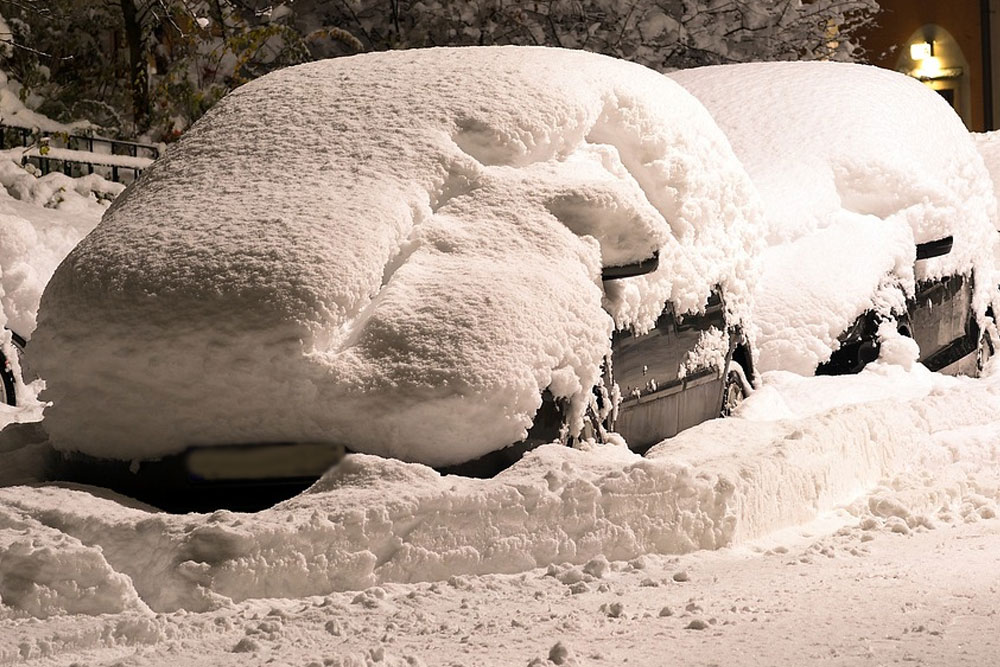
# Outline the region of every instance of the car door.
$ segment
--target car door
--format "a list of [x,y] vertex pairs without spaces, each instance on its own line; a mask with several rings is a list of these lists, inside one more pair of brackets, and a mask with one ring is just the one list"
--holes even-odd
[[622,399],[614,429],[625,438],[633,450],[642,453],[658,442],[703,421],[718,416],[724,375],[721,368],[709,366],[696,366],[681,377],[680,369],[705,333],[713,329],[726,331],[723,303],[718,294],[712,294],[704,313],[676,317],[672,305],[668,303],[653,329],[639,336],[628,330],[616,332],[612,342],[613,379],[618,384]]
[[[957,373],[975,373],[975,359],[966,360],[977,347],[979,330],[972,309],[973,280],[971,276],[954,275],[936,279],[917,282],[914,298],[909,302],[907,315],[910,334],[920,348],[920,359],[930,370]],[[970,364],[972,368],[964,368]]]

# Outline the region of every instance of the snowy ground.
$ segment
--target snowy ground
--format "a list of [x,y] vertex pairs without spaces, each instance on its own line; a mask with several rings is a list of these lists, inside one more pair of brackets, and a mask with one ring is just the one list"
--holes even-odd
[[26,655],[42,656],[26,664],[187,665],[562,665],[990,665],[999,656],[996,611],[1000,599],[995,552],[1000,543],[1000,522],[993,520],[904,535],[851,528],[831,536],[806,538],[801,530],[775,542],[773,548],[731,550],[673,558],[649,557],[592,568],[583,585],[562,583],[576,577],[578,569],[533,570],[520,575],[457,576],[446,582],[382,586],[360,593],[350,592],[290,600],[255,600],[205,614],[81,616],[26,622],[4,628],[4,661],[17,663]]
[[[19,409],[0,405],[0,665],[467,665],[888,665],[988,665],[1000,662],[996,633],[1000,595],[995,553],[1000,553],[1000,361],[981,379],[942,377],[915,364],[912,343],[894,336],[882,343],[882,359],[857,376],[808,378],[778,371],[763,374],[762,385],[733,418],[705,422],[639,457],[618,446],[542,447],[493,480],[442,477],[425,466],[355,454],[295,498],[258,513],[165,514],[98,488],[60,485],[49,479],[50,446],[34,382]],[[110,195],[101,184],[34,178],[8,167],[0,172],[0,252],[5,319],[32,334],[38,297],[59,260],[94,226]]]
[[[645,460],[609,446],[586,452],[550,446],[492,481],[443,478],[421,466],[358,456],[296,498],[257,514],[163,515],[76,490],[44,485],[0,488],[0,664],[369,664],[482,665],[718,664],[993,664],[1000,656],[995,631],[1000,594],[994,554],[1000,545],[997,503],[1000,498],[1000,374],[977,380],[936,376],[908,363],[906,345],[889,343],[886,361],[855,377],[808,378],[773,372],[737,418],[708,422],[654,449]],[[34,426],[10,426],[0,434],[0,451],[22,478],[39,473],[46,447]]]

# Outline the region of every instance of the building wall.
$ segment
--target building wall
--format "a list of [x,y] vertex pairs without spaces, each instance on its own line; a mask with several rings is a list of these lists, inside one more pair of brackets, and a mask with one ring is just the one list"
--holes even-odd
[[963,91],[958,110],[971,130],[980,131],[993,128],[993,117],[987,122],[984,102],[993,87],[986,84],[984,73],[984,51],[981,0],[878,0],[883,11],[876,18],[878,24],[865,35],[863,43],[868,52],[869,60],[872,64],[895,70],[909,65],[909,46],[912,35],[926,26],[941,26],[953,37],[964,57],[963,68]]

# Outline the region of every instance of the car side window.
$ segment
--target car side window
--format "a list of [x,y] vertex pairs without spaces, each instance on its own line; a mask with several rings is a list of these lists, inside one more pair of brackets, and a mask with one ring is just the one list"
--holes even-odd
[[[721,297],[713,291],[703,313],[686,314],[680,317],[675,316],[672,304],[668,303],[653,329],[646,334],[636,335],[630,331],[616,332],[613,342],[613,358],[615,379],[619,386],[623,399],[636,398],[681,384],[682,380],[680,368],[687,360],[689,355],[698,345],[703,333],[714,328],[722,331],[726,329],[724,311]],[[713,372],[717,369],[705,369]]]
[[923,281],[917,284],[916,293],[909,310],[911,333],[921,350],[921,356],[926,357],[965,335],[971,312],[972,289],[971,282],[966,276],[957,275],[937,280]]
[[649,332],[637,335],[630,330],[616,332],[613,339],[613,353],[614,375],[624,399],[634,398],[679,384],[678,370],[686,350],[678,344],[677,324],[672,305],[668,303],[655,325]]

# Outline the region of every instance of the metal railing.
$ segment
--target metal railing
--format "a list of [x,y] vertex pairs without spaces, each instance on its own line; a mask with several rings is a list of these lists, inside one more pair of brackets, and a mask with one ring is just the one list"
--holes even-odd
[[[96,172],[115,182],[131,181],[138,177],[144,167],[133,164],[115,164],[114,155],[126,158],[143,158],[151,161],[159,158],[160,150],[158,145],[59,132],[53,133],[42,132],[37,128],[30,128],[0,123],[0,150],[20,147],[26,149],[21,159],[22,164],[31,163],[44,174],[58,170],[70,176],[79,176]],[[79,152],[79,156],[60,151],[59,157],[46,155],[51,148],[61,148]],[[93,159],[96,154],[111,156],[111,159]]]

